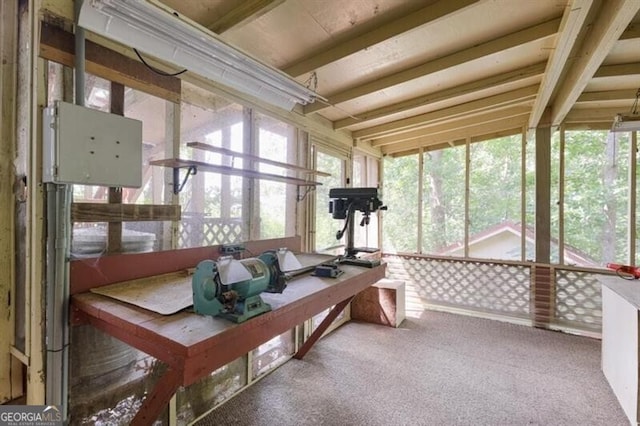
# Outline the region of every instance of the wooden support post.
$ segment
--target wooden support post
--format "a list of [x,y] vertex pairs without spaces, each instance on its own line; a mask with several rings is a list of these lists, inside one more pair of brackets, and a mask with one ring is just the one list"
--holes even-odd
[[[540,264],[550,264],[551,218],[550,190],[551,180],[550,172],[551,168],[551,128],[548,121],[544,116],[545,124],[541,124],[536,130],[536,156],[535,160],[536,166],[536,196],[535,249],[535,263]],[[555,280],[553,267],[541,265],[536,265],[532,278],[532,299],[533,305],[531,310],[533,325],[537,327],[547,327],[554,316],[554,308]]]
[[551,127],[537,127],[536,132],[536,197],[535,250],[536,254],[535,262],[548,264],[550,261],[550,205],[550,175]]
[[[15,157],[14,149],[16,134],[15,124],[16,110],[17,46],[17,2],[0,2],[0,90],[3,94],[0,103],[0,160],[0,229],[0,269],[2,276],[0,280],[0,310],[8,314],[0,316],[0,404],[22,395],[22,369],[19,361],[11,356],[11,348],[14,343],[15,325],[15,302],[14,240],[15,231],[14,222],[14,203],[13,184],[19,185],[14,172],[13,161]],[[20,194],[20,190],[16,190],[16,195]]]
[[311,335],[294,356],[297,359],[301,360],[332,323],[351,301],[356,296],[353,295],[334,306],[326,317]]

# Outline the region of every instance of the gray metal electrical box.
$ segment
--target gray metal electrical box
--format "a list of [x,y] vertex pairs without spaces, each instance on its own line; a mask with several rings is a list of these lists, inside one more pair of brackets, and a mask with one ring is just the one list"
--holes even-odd
[[45,108],[43,119],[43,181],[55,183],[94,185],[117,187],[140,187],[142,183],[142,122],[135,120],[64,102],[57,101],[54,107]]

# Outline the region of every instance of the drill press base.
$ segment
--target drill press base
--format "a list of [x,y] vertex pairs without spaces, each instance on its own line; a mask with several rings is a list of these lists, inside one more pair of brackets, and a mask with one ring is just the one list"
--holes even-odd
[[349,258],[344,258],[339,261],[340,264],[357,266],[371,268],[378,266],[381,264],[380,260],[374,259],[369,259]]

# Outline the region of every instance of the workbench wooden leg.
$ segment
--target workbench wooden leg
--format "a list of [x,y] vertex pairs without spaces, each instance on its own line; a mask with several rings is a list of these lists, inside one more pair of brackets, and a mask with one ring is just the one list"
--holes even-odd
[[142,426],[151,425],[160,415],[162,411],[167,405],[179,387],[180,381],[180,376],[179,372],[169,367],[162,377],[158,380],[152,391],[143,402],[142,406],[131,422],[131,426]]
[[333,307],[326,317],[309,337],[299,350],[293,357],[297,359],[302,359],[315,343],[343,310],[351,301],[356,296],[354,295],[344,300]]

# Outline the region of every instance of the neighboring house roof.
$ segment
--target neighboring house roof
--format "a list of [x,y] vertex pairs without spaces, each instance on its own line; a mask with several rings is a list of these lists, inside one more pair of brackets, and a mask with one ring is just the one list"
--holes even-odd
[[[506,235],[513,235],[519,239],[522,234],[522,228],[519,222],[506,221],[485,229],[469,236],[469,247],[483,243],[487,243],[491,244],[492,240],[496,242],[501,239]],[[597,261],[585,253],[578,249],[566,244],[564,246],[565,252],[564,256],[566,264],[575,264],[583,266],[601,266]],[[449,255],[464,248],[464,241],[459,241],[443,248],[436,253],[440,255]],[[533,246],[535,243],[535,230],[531,227],[527,226],[525,229],[525,237],[527,244]],[[551,241],[552,247],[558,248],[558,240],[552,237]]]

